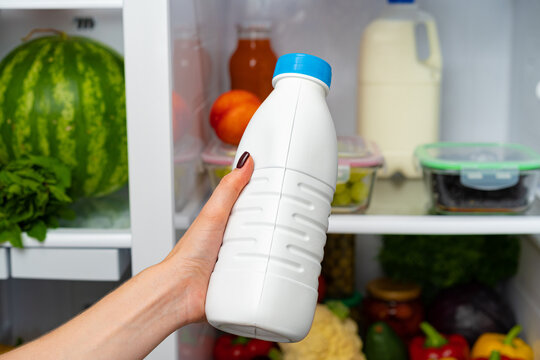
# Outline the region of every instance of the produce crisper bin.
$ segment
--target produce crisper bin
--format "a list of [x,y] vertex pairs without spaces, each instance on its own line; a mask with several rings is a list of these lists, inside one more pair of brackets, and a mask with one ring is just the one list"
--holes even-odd
[[540,174],[540,155],[528,147],[516,144],[478,143],[461,143],[442,142],[419,146],[414,152],[423,170],[423,176],[430,195],[432,210],[438,213],[514,214],[526,211],[533,202]]
[[[332,203],[332,213],[344,213],[363,212],[368,208],[375,180],[376,171],[383,165],[383,158],[376,144],[365,140],[358,136],[338,136],[338,173],[336,191]],[[222,178],[231,171],[231,167],[236,153],[236,146],[225,144],[214,138],[205,149],[202,154],[202,158],[209,177],[213,190]]]

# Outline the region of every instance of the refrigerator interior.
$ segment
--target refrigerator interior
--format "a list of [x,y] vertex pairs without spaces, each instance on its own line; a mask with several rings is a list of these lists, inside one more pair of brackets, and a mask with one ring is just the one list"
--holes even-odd
[[[170,5],[170,44],[172,124],[171,135],[174,145],[175,199],[177,210],[183,209],[195,192],[207,189],[198,159],[199,153],[206,142],[214,136],[208,124],[210,107],[219,94],[229,89],[228,60],[236,45],[236,23],[246,19],[269,19],[273,22],[272,45],[277,56],[289,52],[308,52],[326,59],[333,67],[332,90],[327,98],[339,136],[356,132],[356,76],[359,42],[363,30],[383,7],[383,1],[369,0],[296,0],[249,1],[237,0],[171,0]],[[452,141],[511,141],[528,145],[540,151],[540,49],[540,3],[535,0],[472,1],[458,0],[451,1],[419,0],[420,7],[433,15],[437,21],[444,63],[441,96],[441,139]],[[29,340],[60,324],[103,296],[127,277],[125,273],[119,281],[70,281],[19,279],[0,280],[0,341],[12,342],[18,337]],[[122,9],[78,10],[0,10],[0,57],[6,56],[32,28],[51,27],[71,33],[96,38],[120,52],[124,53]],[[505,285],[507,297],[524,327],[527,340],[533,345],[536,357],[540,360],[540,238],[523,237],[520,267],[517,276]],[[368,280],[382,273],[375,258],[380,245],[380,237],[376,235],[357,235],[356,262],[357,289],[363,290]],[[202,351],[198,358],[208,358],[213,334],[207,327],[193,326],[186,330],[198,334]],[[141,77],[152,76],[150,68],[148,73],[141,73]],[[148,119],[149,126],[160,119]]]

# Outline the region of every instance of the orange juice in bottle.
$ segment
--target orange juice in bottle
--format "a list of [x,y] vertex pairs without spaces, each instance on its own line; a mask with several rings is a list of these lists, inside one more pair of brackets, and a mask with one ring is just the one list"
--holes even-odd
[[236,50],[231,56],[229,66],[232,89],[241,89],[249,91],[260,97],[261,101],[265,99],[272,90],[272,78],[277,58],[271,47],[270,37],[271,27],[270,22],[245,22],[238,25],[238,44]]

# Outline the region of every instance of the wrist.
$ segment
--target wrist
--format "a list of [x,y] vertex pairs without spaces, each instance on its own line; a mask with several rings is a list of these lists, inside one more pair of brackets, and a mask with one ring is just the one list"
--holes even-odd
[[190,322],[186,301],[187,289],[187,281],[182,276],[178,276],[178,270],[168,262],[164,261],[148,268],[139,275],[147,277],[148,281],[152,283],[155,292],[153,297],[158,303],[156,304],[163,318],[173,331],[174,331]]

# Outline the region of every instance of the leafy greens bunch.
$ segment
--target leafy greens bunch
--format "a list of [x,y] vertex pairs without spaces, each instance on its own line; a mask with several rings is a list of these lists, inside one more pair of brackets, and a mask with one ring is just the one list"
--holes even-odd
[[73,200],[67,195],[67,191],[71,185],[71,170],[58,160],[53,158],[40,156],[27,156],[0,166],[0,243],[8,241],[15,247],[23,248],[22,237],[22,232],[26,232],[29,236],[43,242],[46,236],[47,228],[53,228],[58,227],[58,218],[74,218],[74,212],[65,206]]

